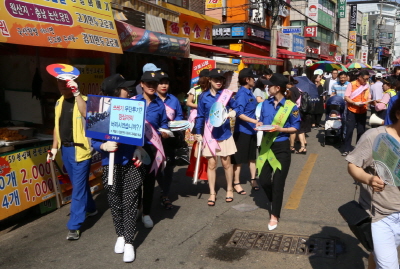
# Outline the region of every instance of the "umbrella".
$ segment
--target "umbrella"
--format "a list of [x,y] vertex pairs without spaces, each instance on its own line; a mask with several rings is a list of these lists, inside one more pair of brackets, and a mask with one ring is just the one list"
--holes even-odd
[[317,61],[319,62],[315,62],[312,66],[308,67],[312,70],[321,69],[327,72],[330,72],[334,69],[345,71],[347,72],[348,71],[346,67],[339,63],[337,63],[329,61]]
[[365,68],[372,69],[372,67],[370,65],[361,63],[350,63],[345,66],[349,69],[356,69],[354,68],[360,69]]
[[310,97],[311,98],[315,101],[319,101],[319,96],[318,91],[316,86],[311,80],[304,76],[299,76],[301,77],[296,77],[296,79],[298,82],[299,83],[295,86],[303,92],[307,92]]
[[386,70],[386,68],[385,68],[378,64],[378,65],[373,66],[372,68],[378,70]]

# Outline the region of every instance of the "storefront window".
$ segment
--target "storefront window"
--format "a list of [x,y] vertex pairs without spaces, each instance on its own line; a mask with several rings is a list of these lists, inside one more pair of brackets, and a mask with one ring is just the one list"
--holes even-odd
[[293,20],[295,21],[291,21],[291,26],[299,26],[303,27],[306,26],[306,21],[302,20],[301,21],[299,20]]

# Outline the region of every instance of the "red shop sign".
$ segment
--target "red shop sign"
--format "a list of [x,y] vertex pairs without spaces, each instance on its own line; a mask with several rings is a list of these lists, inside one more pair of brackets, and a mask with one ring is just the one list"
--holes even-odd
[[317,37],[317,26],[305,26],[304,29],[304,37]]

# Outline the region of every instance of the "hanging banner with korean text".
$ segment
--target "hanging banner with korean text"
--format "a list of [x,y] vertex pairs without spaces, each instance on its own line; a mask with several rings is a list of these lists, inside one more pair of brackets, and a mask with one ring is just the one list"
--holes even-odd
[[199,80],[199,76],[200,72],[204,69],[208,69],[210,70],[216,68],[216,62],[217,61],[213,60],[194,59],[193,62],[192,72],[191,81],[191,88],[195,86],[198,82]]
[[213,26],[212,22],[195,18],[187,15],[181,14],[179,17],[179,23],[175,23],[167,20],[167,34],[173,36],[187,38],[189,38],[191,42],[201,43],[206,44],[212,45],[212,34]]
[[357,5],[351,5],[350,14],[349,28],[350,30],[354,30],[357,29]]
[[88,95],[86,121],[86,136],[92,138],[110,141],[115,141],[120,143],[143,146],[144,142],[144,127],[146,107],[146,103],[143,101],[131,99],[94,95]]
[[350,31],[349,33],[348,50],[348,58],[350,59],[354,59],[355,54],[356,50],[356,40],[357,32],[355,31]]
[[123,22],[116,21],[116,25],[121,43],[123,51],[135,52],[140,53],[152,54],[164,56],[168,56],[183,57],[188,58],[190,53],[190,43],[188,38],[182,38],[168,35],[139,28]]
[[[47,161],[47,151],[51,149],[51,145],[47,145],[33,148],[17,150],[17,151],[0,154],[0,220],[4,219],[45,201],[55,197],[54,187],[51,175],[50,165]],[[100,153],[93,155],[90,171],[89,180],[92,191],[99,190],[100,186],[102,170]],[[63,196],[63,202],[66,203],[71,200],[71,192],[72,186],[68,176],[60,177],[61,172],[57,170],[57,174]],[[65,174],[67,173],[61,159],[61,154],[57,154],[56,161]]]
[[76,68],[80,71],[80,75],[78,80],[80,92],[84,95],[93,94],[99,94],[101,85],[105,77],[105,66],[103,65],[75,65]]
[[337,0],[339,1],[338,6],[338,18],[345,18],[346,16],[346,9],[347,1],[345,0]]
[[2,0],[4,6],[0,6],[0,42],[36,46],[92,50],[116,53],[122,53],[121,47],[115,25],[110,1],[90,0],[56,0],[48,1],[26,0]]

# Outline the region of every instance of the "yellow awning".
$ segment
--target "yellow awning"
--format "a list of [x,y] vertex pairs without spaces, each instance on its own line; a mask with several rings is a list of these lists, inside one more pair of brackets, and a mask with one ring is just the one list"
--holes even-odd
[[221,24],[220,20],[216,19],[212,17],[208,16],[192,11],[170,4],[163,2],[162,1],[162,6],[179,13],[197,18],[211,22],[214,24]]

